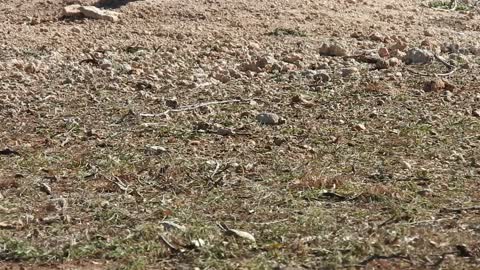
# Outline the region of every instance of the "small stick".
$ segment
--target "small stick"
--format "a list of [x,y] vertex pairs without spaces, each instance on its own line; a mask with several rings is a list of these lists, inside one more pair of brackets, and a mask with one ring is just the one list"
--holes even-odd
[[450,5],[450,10],[455,11],[458,5],[458,4],[457,0],[451,0]]
[[220,162],[216,162],[216,166],[213,172],[210,176],[210,180],[214,181],[213,180],[214,176],[217,174],[220,168],[221,164]]
[[456,208],[442,208],[441,211],[446,212],[455,212],[460,213],[464,211],[480,211],[480,206],[471,206],[473,207]]
[[252,100],[235,99],[231,99],[233,100],[214,101],[195,104],[184,106],[177,109],[170,109],[158,114],[145,114],[147,113],[140,114],[140,116],[147,117],[153,117],[164,116],[170,113],[188,111],[194,110],[205,106],[234,103],[245,103],[250,101]]

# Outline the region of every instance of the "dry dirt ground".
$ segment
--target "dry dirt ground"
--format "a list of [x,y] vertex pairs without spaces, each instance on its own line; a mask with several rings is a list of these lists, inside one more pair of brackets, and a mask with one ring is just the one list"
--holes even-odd
[[[455,10],[448,10],[448,3],[413,0],[271,0],[166,0],[120,1],[0,0],[0,269],[394,269],[480,269],[480,72],[480,13],[474,2],[459,1]],[[62,7],[75,3],[95,5],[121,13],[117,22],[60,16]],[[429,59],[408,58],[413,49]],[[449,73],[438,79],[432,73]],[[407,66],[412,59],[422,63]]]

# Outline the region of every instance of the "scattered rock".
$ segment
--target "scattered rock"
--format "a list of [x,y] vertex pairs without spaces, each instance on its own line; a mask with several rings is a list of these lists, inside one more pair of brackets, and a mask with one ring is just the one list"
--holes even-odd
[[349,53],[348,49],[346,48],[342,45],[338,43],[323,43],[320,48],[318,52],[322,55],[329,56],[347,56]]
[[225,71],[219,71],[212,73],[211,77],[223,83],[226,83],[230,81],[231,80],[230,73],[228,71],[224,70]]
[[454,85],[454,84],[450,82],[445,79],[442,79],[443,83],[444,81],[445,86],[445,90],[452,91],[456,90],[456,85]]
[[159,146],[147,146],[146,151],[147,153],[154,154],[158,154],[156,155],[161,154],[167,152],[167,149],[165,147]]
[[474,111],[473,109],[472,115],[476,117],[480,117],[480,109],[475,109]]
[[395,57],[391,57],[393,58],[389,58],[387,61],[389,67],[395,67],[401,65],[402,61],[399,59]]
[[78,17],[82,16],[82,12],[80,11],[81,5],[77,4],[75,4],[73,5],[65,6],[62,10],[62,16],[67,17]]
[[194,130],[199,131],[206,131],[210,129],[211,129],[211,124],[210,124],[206,122],[200,121],[202,122],[198,122],[194,124]]
[[314,63],[310,65],[310,68],[314,70],[325,70],[330,69],[330,67],[328,63],[323,63],[319,62],[321,63]]
[[30,63],[25,64],[24,67],[25,72],[32,74],[38,72],[40,68],[40,63],[37,62],[37,63],[30,62]]
[[[267,56],[262,56],[258,58],[256,62],[254,64],[255,68],[262,69],[263,69],[270,65],[270,66],[278,62],[274,57],[270,55],[265,55]],[[252,71],[254,71],[253,69]]]
[[118,17],[121,13],[111,11],[103,10],[93,6],[81,6],[78,8],[83,15],[88,18],[95,19],[105,20],[109,21],[114,22],[118,21]]
[[476,45],[478,46],[471,46],[469,49],[470,53],[476,56],[480,56],[480,46]]
[[385,37],[379,33],[372,33],[369,38],[370,38],[370,40],[379,42],[383,42],[385,41]]
[[421,42],[421,48],[426,49],[430,51],[432,51],[438,54],[441,52],[441,49],[439,45],[434,41],[430,39],[426,39]]
[[391,56],[393,56],[400,59],[404,59],[406,55],[407,54],[403,51],[401,51],[395,50],[397,51],[391,51]]
[[434,55],[430,51],[418,48],[414,48],[409,50],[404,58],[404,62],[407,64],[424,64],[432,62],[434,58]]
[[387,60],[383,59],[378,59],[376,63],[375,64],[376,68],[379,69],[388,69],[390,66]]
[[100,64],[101,65],[99,65],[101,69],[108,70],[106,69],[111,69],[112,67],[113,66],[111,61],[107,59],[103,59]]
[[129,73],[132,71],[132,66],[128,64],[125,64],[121,65],[121,68],[124,72]]
[[216,130],[216,134],[223,136],[231,136],[235,134],[235,133],[232,129],[228,128],[219,128]]
[[286,142],[286,139],[281,137],[275,136],[273,139],[273,143],[277,146],[279,146]]
[[426,29],[424,31],[424,35],[429,37],[433,37],[434,36],[434,32],[432,30]]
[[426,92],[436,92],[445,89],[445,82],[441,79],[438,78],[425,82],[423,89]]
[[388,58],[390,55],[390,53],[388,49],[384,47],[380,48],[378,51],[378,55],[383,58]]
[[454,99],[454,94],[450,91],[446,90],[448,91],[445,91],[445,95],[444,99],[449,102],[452,102]]
[[341,69],[341,73],[343,77],[348,77],[359,74],[359,72],[358,68],[354,67],[350,67],[346,68],[343,68]]
[[254,50],[260,50],[261,48],[261,47],[258,43],[254,42],[250,42],[248,46],[249,49]]
[[291,104],[301,104],[306,107],[310,107],[314,105],[311,101],[307,100],[305,96],[301,95],[294,95],[291,100]]
[[303,76],[305,76],[305,78],[309,79],[313,79],[314,77],[317,73],[317,71],[309,69],[307,69],[301,72],[302,77]]
[[396,41],[398,42],[391,46],[389,48],[390,51],[405,51],[408,46],[408,44],[406,42],[402,41]]
[[242,77],[241,73],[234,69],[230,69],[228,70],[230,77],[237,79],[241,78]]
[[366,130],[366,128],[365,124],[361,123],[355,125],[351,128],[355,131],[362,131]]
[[165,105],[170,108],[175,109],[177,109],[179,107],[179,103],[176,97],[173,98],[165,99]]
[[77,27],[72,27],[71,30],[73,33],[77,33],[78,34],[82,32],[81,28]]
[[325,83],[331,81],[331,77],[330,76],[327,72],[321,71],[322,72],[318,72],[315,76],[314,74],[314,79],[315,81]]
[[264,65],[258,62],[249,61],[244,63],[239,66],[239,70],[243,71],[244,72],[261,72],[262,70],[262,66],[264,66]]
[[303,58],[300,54],[292,54],[290,55],[289,55],[283,58],[283,61],[288,63],[295,64],[296,64],[304,59]]
[[266,125],[277,125],[282,124],[286,121],[285,120],[276,114],[272,113],[261,113],[256,116],[256,120],[261,124]]

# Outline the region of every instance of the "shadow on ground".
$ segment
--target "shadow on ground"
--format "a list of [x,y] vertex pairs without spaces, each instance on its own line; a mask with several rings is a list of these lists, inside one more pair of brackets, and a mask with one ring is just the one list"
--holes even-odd
[[108,9],[116,9],[128,4],[128,3],[133,2],[140,1],[138,0],[99,0],[95,5],[96,7]]

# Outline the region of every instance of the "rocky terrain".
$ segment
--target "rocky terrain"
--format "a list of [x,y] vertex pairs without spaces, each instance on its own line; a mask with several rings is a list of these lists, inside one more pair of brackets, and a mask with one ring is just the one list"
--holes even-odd
[[420,269],[480,269],[480,71],[480,6],[474,1],[447,1],[337,0],[254,0],[156,0],[44,1],[0,0],[0,269]]

